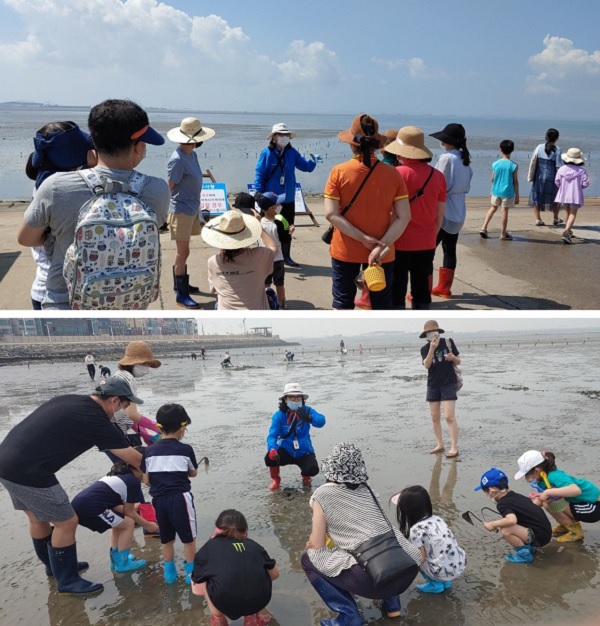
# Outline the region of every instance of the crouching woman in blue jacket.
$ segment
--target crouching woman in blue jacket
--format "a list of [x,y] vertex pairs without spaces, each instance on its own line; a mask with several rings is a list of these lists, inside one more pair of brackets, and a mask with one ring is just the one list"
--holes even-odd
[[301,386],[296,383],[287,383],[280,399],[279,410],[274,413],[267,440],[267,447],[268,451],[265,457],[265,464],[269,468],[272,481],[269,488],[275,491],[280,485],[280,467],[291,464],[296,465],[300,468],[303,485],[310,486],[313,477],[319,473],[319,469],[310,435],[311,425],[317,428],[324,427],[326,420],[324,416],[305,404],[309,396],[303,392]]

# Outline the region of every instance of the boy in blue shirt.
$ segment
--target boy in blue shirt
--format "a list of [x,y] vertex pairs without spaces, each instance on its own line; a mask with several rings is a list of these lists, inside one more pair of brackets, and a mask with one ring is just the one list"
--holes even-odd
[[503,140],[499,146],[503,157],[492,164],[492,176],[491,207],[487,213],[480,231],[480,236],[484,239],[488,238],[487,228],[498,207],[502,207],[500,240],[512,240],[512,236],[507,232],[508,212],[509,208],[519,204],[518,167],[516,163],[511,160],[510,156],[514,150],[514,142],[510,140]]
[[192,447],[181,442],[187,426],[191,424],[191,420],[183,407],[178,404],[166,404],[159,408],[156,417],[157,426],[161,429],[162,439],[153,445],[145,448],[141,468],[145,475],[145,482],[149,485],[159,527],[164,567],[164,578],[168,585],[174,583],[177,577],[177,573],[174,561],[174,542],[177,535],[183,543],[186,582],[190,585],[196,547],[196,516],[189,478],[197,475],[197,461]]

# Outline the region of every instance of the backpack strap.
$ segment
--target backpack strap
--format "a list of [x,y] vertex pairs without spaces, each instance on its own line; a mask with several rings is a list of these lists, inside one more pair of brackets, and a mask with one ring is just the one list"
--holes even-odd
[[139,196],[147,180],[147,176],[135,170],[133,170],[127,184],[128,190],[129,193],[136,196]]
[[82,178],[85,182],[93,195],[105,192],[105,183],[96,172],[94,169],[85,169],[83,170],[78,170],[77,172]]
[[129,193],[138,197],[147,181],[147,176],[135,170],[132,171],[127,183],[121,183],[117,181],[107,180],[103,178],[93,169],[86,169],[84,170],[78,170],[78,172],[85,182],[93,195],[106,192],[111,193],[116,192],[115,186],[121,191]]

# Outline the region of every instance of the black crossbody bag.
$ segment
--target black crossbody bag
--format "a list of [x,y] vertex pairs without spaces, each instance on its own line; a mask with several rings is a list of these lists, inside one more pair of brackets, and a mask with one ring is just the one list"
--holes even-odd
[[414,196],[409,199],[409,203],[411,203],[422,196],[424,192],[424,190],[429,182],[433,174],[434,170],[434,168],[430,167],[430,172],[426,180],[420,189],[416,192]]
[[[379,163],[377,160],[369,171],[361,184],[359,188],[350,202],[340,213],[342,216],[349,210],[356,200],[372,172]],[[330,225],[327,230],[323,233],[321,239],[328,245],[330,245],[332,240],[334,230],[334,226]]]
[[362,569],[368,574],[376,589],[381,589],[394,582],[402,580],[403,589],[407,588],[418,574],[419,567],[412,557],[410,557],[400,545],[393,528],[375,495],[367,483],[365,483],[388,525],[389,530],[362,543],[355,550],[350,552]]

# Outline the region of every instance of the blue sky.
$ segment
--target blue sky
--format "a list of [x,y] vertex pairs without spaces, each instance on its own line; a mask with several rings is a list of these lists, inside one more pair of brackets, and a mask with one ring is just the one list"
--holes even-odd
[[504,0],[500,3],[483,0],[431,0],[424,2],[397,0],[305,0],[294,2],[224,0],[217,2],[195,0],[41,0],[0,0],[0,101],[27,100],[52,103],[89,105],[108,97],[131,97],[145,106],[183,107],[198,110],[247,110],[293,112],[354,113],[359,110],[387,113],[576,118],[595,119],[600,101],[600,40],[597,34],[600,12],[598,0],[562,1]]

